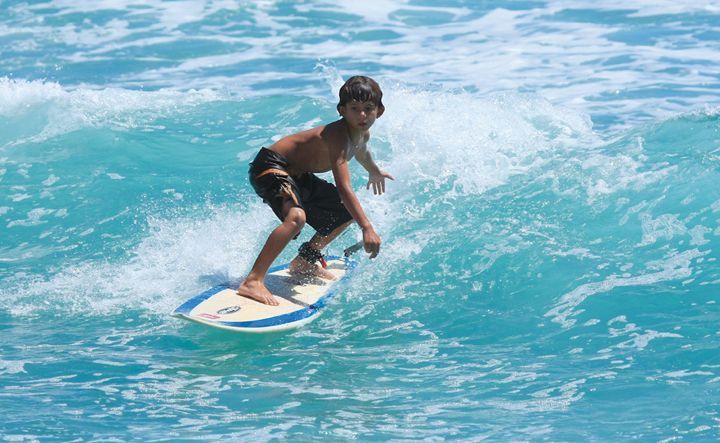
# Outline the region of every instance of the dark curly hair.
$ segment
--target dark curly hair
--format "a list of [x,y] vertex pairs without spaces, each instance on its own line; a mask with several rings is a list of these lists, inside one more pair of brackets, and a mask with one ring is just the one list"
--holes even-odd
[[346,81],[339,91],[339,102],[337,106],[338,110],[341,106],[345,106],[349,102],[354,100],[360,102],[371,102],[379,108],[384,109],[382,102],[382,98],[383,94],[377,82],[371,78],[364,76],[353,76]]

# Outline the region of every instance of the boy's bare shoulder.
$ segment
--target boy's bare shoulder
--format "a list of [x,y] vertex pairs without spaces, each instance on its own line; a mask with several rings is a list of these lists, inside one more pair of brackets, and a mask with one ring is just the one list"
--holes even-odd
[[328,149],[340,151],[344,150],[347,144],[348,137],[347,134],[347,130],[342,120],[338,120],[325,125],[322,131],[322,137]]
[[342,121],[343,120],[337,120],[332,122],[325,125],[322,131],[325,138],[338,137],[345,134],[346,130]]

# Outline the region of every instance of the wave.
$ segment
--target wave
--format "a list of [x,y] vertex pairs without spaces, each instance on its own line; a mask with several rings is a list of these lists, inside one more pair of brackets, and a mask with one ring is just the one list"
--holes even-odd
[[94,89],[82,88],[69,89],[53,82],[17,80],[0,77],[0,149],[27,143],[40,143],[55,137],[85,128],[104,128],[124,130],[139,129],[160,118],[177,114],[202,104],[229,99],[224,94],[209,89],[184,91],[168,90],[146,91],[115,88]]
[[[717,112],[709,108],[629,130],[611,140],[602,140],[593,130],[587,114],[553,105],[538,95],[513,93],[490,95],[393,85],[386,88],[386,113],[378,122],[370,142],[381,166],[398,177],[381,199],[359,190],[358,195],[385,242],[380,260],[366,263],[351,289],[352,296],[400,312],[407,308],[424,315],[418,320],[433,323],[427,303],[440,295],[445,312],[462,317],[482,309],[518,311],[517,303],[566,328],[577,327],[605,315],[588,308],[596,300],[629,288],[651,288],[664,285],[701,291],[720,279],[715,267],[720,199],[713,184],[718,182]],[[18,173],[24,163],[7,158],[1,184],[15,187],[24,181],[29,198],[3,204],[3,216],[12,240],[9,255],[20,258],[15,265],[51,263],[62,253],[76,257],[57,270],[8,274],[1,287],[2,309],[26,316],[38,309],[114,312],[141,307],[162,316],[183,299],[217,278],[239,278],[247,271],[263,237],[275,222],[269,210],[259,203],[245,181],[243,168],[257,147],[280,135],[334,118],[334,102],[287,96],[226,100],[213,91],[186,94],[174,92],[142,93],[114,90],[71,92],[45,84],[57,96],[40,99],[29,94],[16,101],[47,109],[76,107],[109,111],[99,119],[70,118],[77,123],[57,126],[57,136],[43,129],[45,141],[34,141],[41,146],[91,152],[94,138],[125,134],[124,143],[91,159],[90,169],[107,163],[105,186],[116,183],[124,201],[141,201],[141,208],[128,210],[108,200],[102,210],[82,223],[67,215],[83,211],[72,201],[93,196],[94,183],[73,182],[72,163],[49,163],[41,174],[25,165],[27,178]],[[167,179],[156,175],[158,153],[164,154]],[[129,153],[135,160],[155,156],[155,161],[141,160],[121,168]],[[352,177],[357,189],[364,187],[362,171]],[[340,240],[344,244],[358,239],[353,230]],[[18,138],[10,155],[26,151]],[[66,249],[94,238],[89,248]],[[94,96],[98,99],[89,105],[78,97]],[[237,172],[217,176],[218,167]],[[330,84],[338,80],[331,70],[326,77]],[[112,104],[129,97],[120,110]],[[42,192],[51,192],[54,199],[41,199]],[[90,250],[110,251],[99,258]],[[24,112],[20,118],[32,119],[32,112]],[[146,131],[161,120],[162,128]],[[199,128],[196,133],[185,133],[187,127]],[[190,182],[183,174],[199,174]],[[64,145],[72,133],[74,145]],[[612,315],[628,315],[619,308]],[[290,247],[282,258],[291,258]],[[91,231],[98,220],[105,223]]]

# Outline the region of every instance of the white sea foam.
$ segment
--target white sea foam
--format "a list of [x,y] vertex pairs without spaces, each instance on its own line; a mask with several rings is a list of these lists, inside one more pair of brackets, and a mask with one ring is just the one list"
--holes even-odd
[[42,104],[59,97],[65,96],[67,93],[59,84],[50,82],[17,80],[12,80],[5,77],[0,77],[0,116],[7,117],[13,116],[26,112],[35,105]]
[[[207,218],[149,218],[147,234],[138,245],[129,250],[125,258],[111,263],[94,261],[64,267],[60,272],[45,279],[38,276],[22,276],[0,289],[1,306],[16,315],[35,313],[49,302],[53,310],[60,309],[78,312],[110,313],[137,308],[164,315],[193,294],[216,284],[241,278],[247,270],[274,220],[265,206],[258,202],[242,212],[225,208],[209,208]],[[44,212],[33,219],[33,223],[40,223]]]
[[609,155],[597,153],[582,161],[581,168],[583,172],[580,178],[588,196],[588,203],[592,204],[597,198],[620,191],[627,190],[640,191],[649,185],[673,174],[678,169],[675,165],[648,171],[643,171],[645,157],[641,155],[634,156],[625,154]]
[[565,411],[574,403],[582,399],[585,394],[581,388],[588,380],[584,378],[572,380],[559,386],[547,388],[538,391],[531,394],[530,399],[513,401],[505,400],[494,400],[488,403],[494,406],[507,411],[539,412],[560,411]]
[[29,362],[23,361],[19,361],[13,360],[9,361],[0,359],[0,375],[12,374],[23,373],[27,373],[24,366]]
[[630,3],[622,0],[603,0],[599,1],[585,0],[561,0],[552,2],[552,7],[560,9],[581,9],[585,8],[612,11],[628,11],[629,16],[638,17],[643,17],[663,15],[684,14],[690,14],[700,12],[719,12],[720,8],[715,0],[695,0],[692,2],[679,2],[675,0],[641,0]]
[[[207,90],[192,91],[160,90],[151,92],[110,88],[97,90],[82,88],[74,89],[64,88],[52,82],[15,80],[0,77],[0,115],[17,118],[27,115],[34,118],[28,118],[29,125],[19,139],[5,141],[9,146],[30,142],[38,142],[83,128],[105,127],[122,130],[144,126],[161,117],[178,113],[201,104],[219,100],[227,97],[215,91]],[[38,123],[37,115],[43,116]]]
[[399,176],[408,177],[400,186],[417,186],[418,181],[442,183],[452,179],[456,192],[470,194],[480,193],[506,183],[511,176],[525,173],[540,166],[553,156],[552,152],[594,137],[589,119],[580,112],[555,106],[535,95],[501,94],[488,96],[466,93],[432,92],[400,87],[389,91],[387,99],[387,116],[378,120],[376,134],[390,144],[392,152],[392,168]]
[[[162,59],[163,65],[118,74],[109,81],[116,86],[227,89],[248,95],[287,92],[284,88],[265,85],[268,79],[309,80],[293,93],[321,94],[311,72],[298,72],[265,65],[262,71],[241,69],[230,75],[233,66],[270,59],[337,60],[368,60],[377,65],[373,74],[415,85],[441,84],[449,88],[468,88],[485,93],[510,90],[541,91],[552,103],[578,106],[588,113],[606,113],[623,116],[625,120],[643,119],[648,115],[661,118],[693,106],[718,102],[713,88],[718,84],[709,65],[720,64],[720,52],[712,42],[689,31],[683,20],[693,14],[714,13],[718,7],[708,0],[693,3],[658,0],[631,3],[616,1],[557,0],[522,10],[486,9],[464,5],[420,5],[403,0],[385,0],[367,5],[348,0],[329,3],[295,4],[298,14],[292,26],[278,10],[276,2],[204,1],[163,2],[158,0],[123,2],[108,0],[99,2],[54,0],[47,3],[12,7],[10,19],[0,29],[0,35],[33,35],[32,39],[14,38],[12,48],[19,51],[39,40],[59,42],[68,47],[62,61],[70,63],[104,61],[118,50],[152,48],[157,45],[181,44],[188,39],[248,47],[209,55],[198,54],[179,59]],[[653,42],[640,44],[623,38],[623,20],[593,21],[563,13],[578,11],[624,11],[626,23],[654,16],[677,15],[677,22],[662,21],[661,25],[667,32],[652,36]],[[70,20],[59,29],[34,14],[41,7],[45,16],[60,20],[73,14],[87,14],[97,11],[113,11],[121,15],[107,22],[95,23],[89,18],[81,23]],[[339,13],[357,15],[350,28],[316,25],[308,16],[324,13]],[[230,30],[209,18],[221,14],[239,14],[248,29]],[[378,41],[353,38],[354,34],[380,31],[391,32],[398,37]],[[419,25],[407,17],[434,15],[440,18],[427,25]],[[651,91],[641,101],[633,97],[635,91]],[[202,34],[182,29],[202,24]],[[142,17],[143,27],[132,25]],[[341,67],[344,77],[352,68]],[[653,93],[660,87],[665,93]]]
[[637,246],[644,246],[652,244],[660,239],[671,240],[673,237],[687,234],[688,230],[685,224],[678,219],[679,215],[675,214],[662,214],[654,218],[649,213],[640,213],[639,218],[641,223],[643,234],[641,243]]
[[624,276],[610,275],[602,281],[582,284],[573,290],[561,296],[556,306],[545,314],[546,317],[551,317],[553,321],[558,323],[567,328],[573,326],[576,321],[572,317],[578,314],[576,308],[590,296],[608,292],[615,288],[620,287],[651,285],[660,282],[686,278],[692,275],[692,261],[708,254],[697,249],[692,249],[687,251],[670,253],[665,259],[646,263],[647,273],[631,276]]

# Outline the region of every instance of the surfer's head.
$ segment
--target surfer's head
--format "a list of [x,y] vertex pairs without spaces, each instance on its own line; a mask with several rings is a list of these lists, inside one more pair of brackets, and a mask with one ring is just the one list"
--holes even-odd
[[382,91],[376,81],[371,78],[364,76],[353,76],[346,81],[344,85],[340,88],[339,95],[339,102],[337,106],[338,111],[349,103],[353,101],[361,103],[372,103],[377,109],[377,116],[381,116],[385,109],[382,103]]

